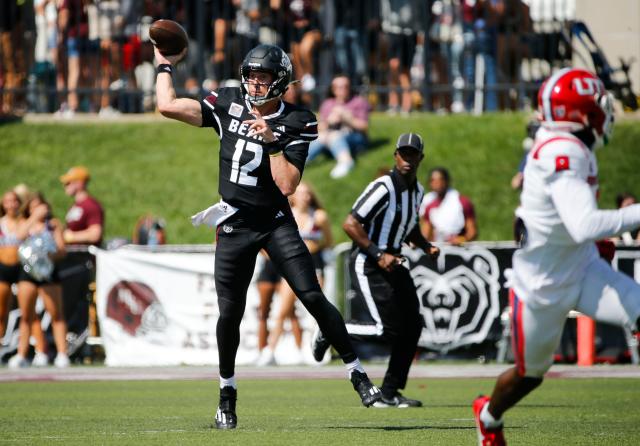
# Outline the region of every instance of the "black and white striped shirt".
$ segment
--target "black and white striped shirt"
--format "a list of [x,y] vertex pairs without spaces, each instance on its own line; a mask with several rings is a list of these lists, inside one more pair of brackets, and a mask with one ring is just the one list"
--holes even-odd
[[392,253],[400,252],[403,241],[418,223],[420,205],[424,195],[424,188],[417,180],[413,185],[407,186],[399,173],[395,169],[371,182],[356,201],[351,213],[363,226],[371,241],[384,251]]

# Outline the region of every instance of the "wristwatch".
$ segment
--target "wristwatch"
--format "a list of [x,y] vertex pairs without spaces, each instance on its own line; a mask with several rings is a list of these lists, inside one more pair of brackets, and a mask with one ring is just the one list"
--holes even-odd
[[384,251],[379,248],[378,246],[373,243],[371,243],[364,251],[371,257],[378,261],[381,259],[384,254]]

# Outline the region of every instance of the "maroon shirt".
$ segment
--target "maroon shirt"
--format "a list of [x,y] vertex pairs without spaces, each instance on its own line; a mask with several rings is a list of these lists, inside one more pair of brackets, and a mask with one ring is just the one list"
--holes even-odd
[[[93,225],[98,224],[104,227],[104,213],[99,201],[90,196],[78,203],[76,203],[70,208],[65,217],[67,230],[75,231],[82,231]],[[97,243],[100,244],[101,240]]]

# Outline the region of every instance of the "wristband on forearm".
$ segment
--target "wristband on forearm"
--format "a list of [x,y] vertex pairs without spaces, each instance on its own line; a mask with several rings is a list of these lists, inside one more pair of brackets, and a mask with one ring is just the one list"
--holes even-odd
[[280,145],[278,140],[275,140],[269,143],[265,143],[264,145],[267,150],[268,154],[271,156],[278,156],[282,154],[282,150],[281,145]]
[[382,257],[384,253],[376,244],[372,243],[368,246],[368,247],[364,249],[364,252],[373,259],[377,261]]
[[157,74],[163,73],[167,73],[171,75],[172,77],[173,70],[173,66],[170,64],[159,64],[156,69]]

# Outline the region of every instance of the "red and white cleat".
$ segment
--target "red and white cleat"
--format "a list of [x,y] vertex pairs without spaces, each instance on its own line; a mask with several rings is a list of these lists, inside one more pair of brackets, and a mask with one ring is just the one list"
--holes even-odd
[[489,429],[485,427],[484,423],[480,420],[480,415],[485,405],[489,403],[490,397],[482,395],[475,399],[472,406],[477,430],[478,440],[478,446],[507,446],[503,434],[503,426],[501,425],[498,427]]

